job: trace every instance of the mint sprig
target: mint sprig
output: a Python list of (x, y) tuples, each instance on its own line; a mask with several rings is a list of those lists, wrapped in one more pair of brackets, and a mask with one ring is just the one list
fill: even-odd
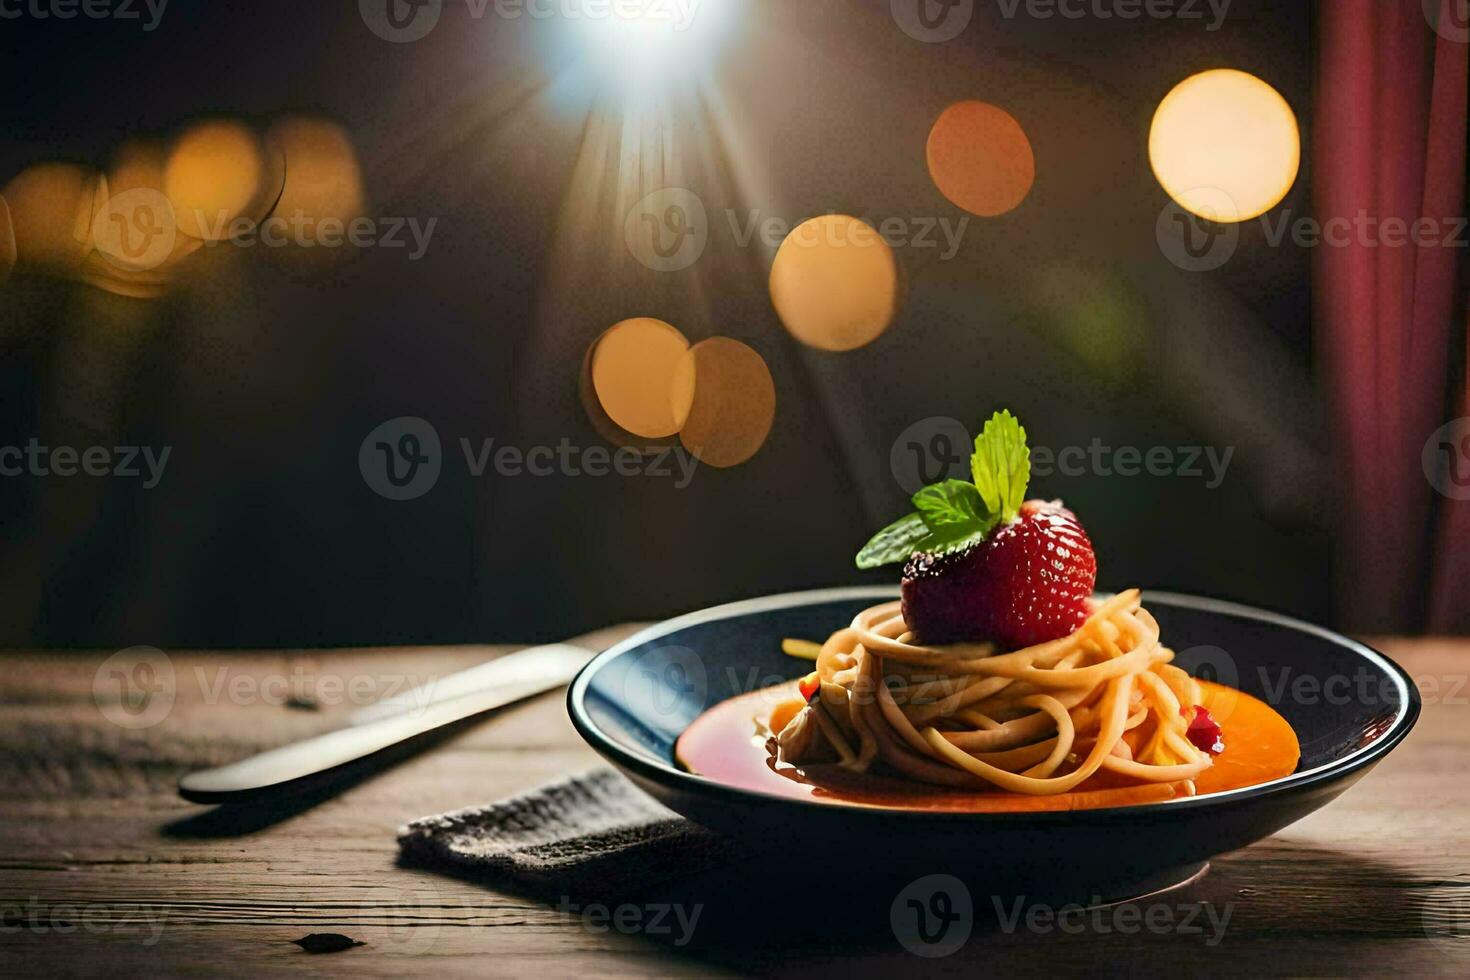
[(956, 523), (931, 528), (920, 513), (913, 513), (892, 524), (873, 537), (857, 556), (856, 563), (860, 569), (871, 569), (906, 561), (914, 554), (945, 552), (965, 547), (984, 538), (995, 522)]
[(1025, 499), (1030, 476), (1029, 450), (1025, 430), (1011, 413), (1007, 410), (995, 414), (975, 442), (975, 451), (971, 459), (972, 473), (975, 484), (989, 511), (999, 514), (1002, 521), (1009, 522), (1016, 518)]
[(958, 525), (983, 522), (994, 509), (990, 508), (975, 485), (959, 480), (949, 480), (922, 489), (911, 499), (924, 523), (933, 529), (943, 526)]
[(873, 537), (857, 555), (856, 565), (865, 570), (906, 561), (914, 555), (959, 550), (985, 538), (997, 525), (1015, 520), (1025, 497), (1031, 471), (1025, 430), (1008, 410), (994, 414), (977, 437), (971, 461), (974, 484), (959, 480), (947, 480), (922, 489), (911, 498), (916, 511), (890, 525)]

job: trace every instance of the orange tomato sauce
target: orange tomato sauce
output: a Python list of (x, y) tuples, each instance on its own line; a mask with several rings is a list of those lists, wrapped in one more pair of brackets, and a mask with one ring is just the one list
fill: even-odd
[[(852, 773), (833, 764), (796, 767), (776, 762), (766, 747), (766, 722), (775, 707), (799, 695), (793, 682), (731, 698), (704, 713), (680, 736), (675, 747), (676, 761), (687, 770), (726, 785), (783, 797), (825, 803), (950, 812), (1034, 812), (1099, 808), (1157, 802), (1188, 794), (1175, 784), (1138, 784), (1112, 773), (1097, 773), (1071, 792), (1049, 796), (1035, 796), (992, 790), (958, 790), (913, 782), (878, 773)], [(1296, 769), (1300, 755), (1298, 739), (1287, 721), (1264, 702), (1231, 688), (1201, 681), (1206, 707), (1223, 729), (1224, 750), (1195, 782), (1197, 795), (1246, 787), (1291, 774)]]

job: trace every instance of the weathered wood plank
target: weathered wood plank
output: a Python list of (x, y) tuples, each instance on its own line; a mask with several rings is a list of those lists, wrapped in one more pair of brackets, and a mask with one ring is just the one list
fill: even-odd
[[(984, 909), (967, 946), (947, 960), (919, 960), (903, 950), (885, 927), (844, 934), (843, 922), (884, 922), (883, 896), (805, 894), (800, 869), (771, 884), (772, 902), (749, 910), (749, 941), (690, 943), (619, 931), (545, 904), (466, 882), (395, 866), (395, 830), (414, 817), (495, 799), (597, 763), (574, 734), (556, 694), (508, 710), (320, 804), (249, 829), (222, 827), (174, 794), (174, 779), (188, 767), (223, 762), (333, 726), (361, 699), (393, 685), (444, 675), (499, 651), (482, 648), (170, 655), (177, 687), (171, 711), (153, 727), (130, 731), (107, 721), (94, 696), (96, 670), (108, 654), (11, 653), (0, 684), (0, 974), (82, 976), (98, 972), (167, 975), (402, 975), (689, 976), (736, 972), (850, 977), (880, 970), (945, 974), (1071, 971), (1176, 974), (1182, 966), (1239, 975), (1354, 972), (1465, 975), (1470, 966), (1470, 782), (1465, 776), (1470, 743), (1470, 641), (1424, 640), (1388, 644), (1426, 691), (1425, 717), (1405, 746), (1339, 801), (1266, 842), (1219, 859), (1203, 881), (1154, 902), (1175, 921), (1171, 929), (1127, 931), (1120, 919), (1089, 925), (1081, 934), (1008, 928)], [(834, 906), (826, 936), (797, 942), (765, 936), (761, 921), (815, 900)], [(308, 956), (289, 942), (309, 932), (343, 932), (368, 944), (336, 955)], [(277, 680), (344, 694), (317, 698), (319, 711), (289, 706), (273, 694)], [(1219, 935), (1182, 929), (1189, 908), (1228, 917)]]

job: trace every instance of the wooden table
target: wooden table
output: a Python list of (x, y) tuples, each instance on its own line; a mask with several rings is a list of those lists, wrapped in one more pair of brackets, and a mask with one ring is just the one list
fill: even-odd
[[(395, 866), (395, 830), (411, 818), (495, 799), (597, 763), (567, 722), (561, 695), (549, 695), (499, 714), (335, 796), (243, 822), (179, 800), (173, 784), (183, 770), (226, 761), (331, 727), (354, 703), (473, 663), (507, 648), (171, 654), (177, 693), (168, 715), (150, 727), (124, 728), (103, 717), (93, 686), (106, 654), (7, 654), (0, 694), (0, 975), (429, 975), (674, 975), (748, 972), (858, 976), (881, 970), (920, 973), (1100, 972), (1281, 974), (1367, 972), (1465, 976), (1470, 965), (1470, 642), (1422, 640), (1381, 644), (1419, 679), (1427, 705), (1417, 729), (1403, 746), (1341, 800), (1262, 844), (1219, 858), (1203, 881), (1160, 898), (1155, 927), (1108, 915), (1075, 933), (977, 926), (964, 948), (944, 959), (918, 959), (885, 930), (858, 940), (787, 945), (762, 940), (759, 914), (800, 915), (804, 903), (843, 901), (809, 885), (809, 866), (794, 859), (788, 879), (771, 882), (769, 908), (753, 910), (749, 943), (680, 948), (474, 883)], [(343, 932), (367, 945), (328, 955), (308, 955), (290, 942), (312, 932)], [(315, 683), (317, 708), (282, 703), (296, 685), (309, 692)], [(1199, 931), (1182, 928), (1192, 906)]]

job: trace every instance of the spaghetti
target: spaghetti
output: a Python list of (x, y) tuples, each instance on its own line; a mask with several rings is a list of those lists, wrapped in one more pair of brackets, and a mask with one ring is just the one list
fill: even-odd
[(1203, 702), (1200, 685), (1173, 662), (1174, 653), (1161, 644), (1158, 625), (1135, 589), (1091, 605), (1091, 615), (1076, 632), (1060, 639), (1007, 653), (986, 642), (927, 647), (916, 643), (896, 601), (871, 607), (823, 643), (816, 665), (819, 688), (773, 738), (779, 760), (793, 764), (835, 760), (846, 769), (865, 773), (875, 762), (912, 780), (952, 787), (992, 786), (1014, 793), (1046, 796), (1068, 792), (1099, 772), (1111, 772), (1129, 781), (1174, 784), (1181, 793), (1193, 795), (1195, 778), (1212, 764), (1211, 756), (1190, 741), (1187, 709)]

